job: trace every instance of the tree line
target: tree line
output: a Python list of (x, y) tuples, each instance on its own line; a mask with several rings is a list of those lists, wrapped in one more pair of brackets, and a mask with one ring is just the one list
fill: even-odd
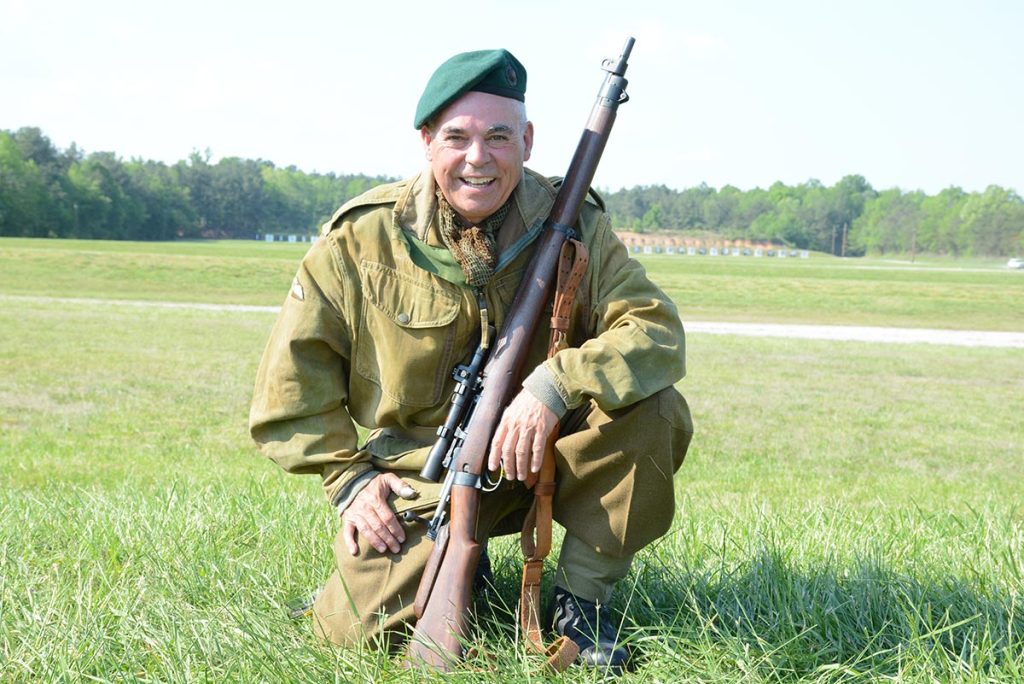
[[(395, 179), (378, 176), (306, 173), (294, 167), (280, 168), (268, 161), (230, 157), (211, 164), (209, 154), (194, 153), (173, 165), (140, 159), (124, 160), (109, 151), (86, 154), (74, 145), (59, 151), (38, 128), (22, 128), (15, 131), (0, 131), (0, 235), (148, 240), (206, 237), (249, 238), (268, 233), (311, 234), (339, 205), (375, 185)], [(992, 185), (982, 192), (967, 192), (953, 186), (931, 196), (920, 191), (875, 190), (862, 175), (848, 175), (830, 187), (815, 180), (791, 186), (778, 182), (767, 189), (742, 190), (728, 185), (718, 189), (703, 185), (678, 191), (659, 184), (602, 193), (616, 228), (641, 232), (674, 231), (696, 236), (769, 242), (841, 255), (931, 253), (958, 256), (1005, 256), (1024, 252), (1024, 201), (1015, 191)]]
[(192, 153), (189, 158), (170, 165), (161, 162), (136, 159), (125, 161), (110, 151), (85, 154), (73, 144), (66, 150), (58, 150), (38, 128), (22, 128), (15, 131), (0, 131), (0, 235), (9, 236), (144, 240), (169, 240), (181, 238), (252, 238), (268, 233), (310, 234), (344, 202), (378, 184), (394, 179), (367, 176), (306, 173), (293, 167), (279, 168), (267, 161), (230, 157), (211, 164), (209, 154)]
[(1015, 191), (992, 185), (982, 192), (967, 192), (952, 186), (932, 196), (920, 191), (876, 190), (860, 175), (848, 175), (829, 188), (816, 180), (792, 186), (777, 182), (767, 189), (755, 188), (746, 192), (727, 185), (719, 190), (703, 185), (679, 191), (662, 186), (635, 187), (607, 194), (606, 202), (616, 228), (645, 232), (667, 229), (706, 233), (716, 237), (762, 241), (842, 255), (931, 253), (955, 256), (1006, 256), (1024, 252), (1024, 201)]

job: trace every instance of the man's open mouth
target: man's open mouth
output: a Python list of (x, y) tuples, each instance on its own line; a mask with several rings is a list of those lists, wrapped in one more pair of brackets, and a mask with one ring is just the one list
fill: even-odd
[(475, 187), (485, 187), (491, 184), (496, 180), (492, 177), (482, 178), (476, 178), (462, 177), (461, 180), (468, 185)]

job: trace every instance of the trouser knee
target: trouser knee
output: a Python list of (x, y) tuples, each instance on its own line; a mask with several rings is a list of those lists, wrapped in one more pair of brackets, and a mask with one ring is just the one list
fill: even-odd
[(626, 408), (605, 412), (593, 404), (570, 414), (564, 424), (571, 433), (561, 436), (555, 447), (559, 481), (554, 504), (555, 518), (571, 533), (600, 553), (616, 556), (632, 554), (666, 532), (674, 516), (673, 475), (682, 464), (693, 433), (692, 421), (685, 399), (671, 386)]

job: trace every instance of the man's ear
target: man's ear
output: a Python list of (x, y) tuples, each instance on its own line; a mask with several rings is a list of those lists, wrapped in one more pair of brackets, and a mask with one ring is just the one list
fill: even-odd
[(532, 122), (526, 122), (526, 129), (524, 132), (524, 153), (523, 158), (524, 162), (530, 159), (531, 152), (533, 144), (534, 131)]
[(432, 141), (432, 136), (427, 126), (423, 126), (420, 130), (421, 140), (424, 146), (425, 157), (429, 162), (431, 159), (430, 145)]

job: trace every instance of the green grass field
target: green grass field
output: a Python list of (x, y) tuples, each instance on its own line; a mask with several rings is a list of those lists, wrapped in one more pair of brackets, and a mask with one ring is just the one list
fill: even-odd
[[(252, 379), (274, 314), (68, 303), (20, 296), (279, 304), (305, 247), (251, 243), (137, 244), (0, 239), (0, 681), (442, 681), (398, 668), (398, 660), (370, 649), (334, 649), (318, 644), (306, 623), (286, 619), (284, 601), (314, 589), (329, 573), (335, 522), (315, 478), (286, 476), (251, 447), (245, 426)], [(689, 376), (678, 385), (692, 404), (695, 440), (677, 480), (678, 518), (669, 535), (642, 553), (615, 601), (637, 664), (632, 681), (1024, 681), (1024, 356), (1023, 350), (850, 343), (692, 335), (687, 339)], [(685, 319), (819, 322), (1024, 331), (1024, 276), (981, 264), (931, 263), (910, 268), (891, 263), (813, 258), (805, 262), (699, 261), (661, 256), (644, 260), (653, 276), (676, 299)], [(516, 647), (512, 619), (485, 624), (479, 640), (496, 658), (489, 671), (456, 674), (456, 681), (540, 681), (539, 662)], [(512, 605), (518, 594), (518, 547), (505, 540), (494, 547), (499, 596)], [(555, 681), (599, 681), (596, 676), (572, 670)]]
[[(1000, 261), (958, 262), (934, 259), (910, 265), (904, 262), (858, 259), (842, 260), (815, 254), (812, 259), (758, 259), (746, 257), (686, 257), (663, 255), (642, 258), (655, 280), (679, 303), (684, 319), (700, 320), (821, 323), (1015, 331), (1024, 330), (1024, 271), (1007, 271)], [(280, 304), (307, 245), (240, 241), (215, 242), (144, 243), (0, 238), (0, 294), (36, 295), (268, 305)]]

